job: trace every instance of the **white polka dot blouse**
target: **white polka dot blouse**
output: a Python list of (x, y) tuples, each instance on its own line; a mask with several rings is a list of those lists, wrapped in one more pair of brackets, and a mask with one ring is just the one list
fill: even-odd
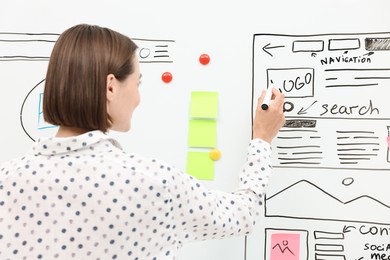
[(239, 186), (237, 191), (231, 193), (206, 189), (199, 181), (162, 161), (124, 152), (117, 141), (100, 131), (92, 131), (79, 136), (66, 138), (47, 138), (37, 141), (30, 152), (24, 156), (7, 162), (0, 165), (0, 259), (102, 259), (176, 259), (178, 249), (185, 243), (198, 240), (214, 239), (247, 234), (251, 231), (262, 207), (263, 195), (271, 172), (270, 153), (270, 144), (259, 139), (252, 140), (249, 145), (247, 159), (239, 176)]

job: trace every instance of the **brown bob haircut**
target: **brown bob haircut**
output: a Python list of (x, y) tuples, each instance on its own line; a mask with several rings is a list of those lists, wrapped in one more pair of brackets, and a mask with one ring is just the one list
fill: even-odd
[(53, 125), (75, 127), (87, 130), (100, 130), (107, 133), (112, 124), (111, 119), (107, 112), (106, 103), (106, 84), (108, 75), (113, 74), (119, 81), (123, 81), (128, 76), (134, 72), (133, 60), (137, 46), (130, 38), (110, 29), (93, 25), (81, 24), (72, 27), (63, 32), (58, 39), (52, 51), (47, 72), (43, 98), (43, 112), (45, 121)]

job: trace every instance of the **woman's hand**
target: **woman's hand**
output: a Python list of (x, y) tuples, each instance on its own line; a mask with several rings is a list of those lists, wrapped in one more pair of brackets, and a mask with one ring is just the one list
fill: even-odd
[(259, 97), (258, 102), (256, 109), (254, 121), (253, 126), (253, 134), (252, 138), (259, 138), (270, 143), (277, 134), (285, 122), (285, 118), (283, 110), (284, 100), (284, 94), (280, 92), (273, 88), (271, 101), (267, 110), (262, 110), (261, 105), (267, 91), (263, 91), (261, 96)]

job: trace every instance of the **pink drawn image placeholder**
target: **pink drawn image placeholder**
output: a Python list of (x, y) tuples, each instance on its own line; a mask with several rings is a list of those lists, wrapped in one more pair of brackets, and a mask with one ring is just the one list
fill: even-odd
[(300, 234), (288, 233), (276, 233), (271, 235), (270, 260), (299, 260), (300, 250)]

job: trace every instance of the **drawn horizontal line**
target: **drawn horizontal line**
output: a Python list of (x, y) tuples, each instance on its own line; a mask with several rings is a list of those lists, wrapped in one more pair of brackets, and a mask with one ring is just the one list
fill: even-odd
[(1, 40), (0, 38), (0, 42), (43, 42), (54, 43), (57, 41), (53, 40), (41, 40), (37, 39), (25, 40)]
[(364, 133), (373, 134), (376, 132), (370, 131), (343, 131), (337, 130), (336, 133), (349, 133), (347, 134), (352, 133)]
[(283, 137), (279, 136), (276, 138), (281, 139), (302, 139), (301, 135), (300, 137)]
[(283, 129), (279, 130), (279, 132), (318, 132), (317, 130), (301, 129)]
[(390, 72), (390, 68), (369, 68), (363, 69), (349, 68), (346, 68), (342, 69), (326, 69), (323, 71), (387, 71), (389, 70)]
[(361, 87), (376, 86), (380, 84), (376, 83), (373, 83), (371, 84), (354, 84), (346, 85), (348, 84), (342, 85), (343, 84), (337, 85), (328, 85), (324, 87), (328, 88), (345, 87)]
[(49, 57), (41, 56), (0, 56), (0, 59), (16, 59), (20, 58), (25, 59), (49, 59)]
[(343, 161), (345, 162), (340, 162), (340, 164), (358, 164), (358, 162), (347, 162)]
[(291, 153), (294, 155), (303, 154), (322, 154), (322, 152), (320, 151), (315, 151), (311, 152), (295, 152)]
[(379, 145), (379, 143), (338, 143), (336, 144), (341, 146), (345, 145)]
[(339, 78), (326, 78), (326, 80), (337, 80)]
[(375, 136), (356, 136), (352, 138), (356, 139), (379, 139), (379, 137)]
[(141, 61), (143, 60), (139, 61), (141, 63), (173, 63), (173, 61)]
[(23, 33), (7, 32), (0, 32), (0, 35), (20, 35), (37, 36), (60, 36), (60, 34), (56, 33)]
[(155, 55), (154, 58), (168, 58), (171, 56), (167, 55)]
[(371, 160), (371, 158), (351, 158), (339, 157), (340, 160)]
[(299, 166), (287, 165), (283, 165), (279, 164), (281, 165), (275, 165), (272, 167), (276, 168), (285, 169), (283, 168), (294, 169), (312, 169), (316, 170), (316, 169), (335, 170), (347, 170), (368, 171), (366, 170), (373, 171), (378, 171), (382, 172), (383, 171), (390, 172), (390, 168), (386, 168), (360, 167), (345, 167), (339, 168), (341, 167), (322, 166)]
[(310, 136), (311, 139), (320, 139), (322, 137), (318, 136)]
[(283, 146), (277, 146), (277, 148), (282, 149), (290, 149), (305, 148), (320, 148), (320, 146), (314, 145), (310, 145), (306, 146), (291, 146), (287, 147)]
[(390, 79), (390, 77), (355, 77), (355, 79)]
[(346, 154), (343, 153), (339, 154), (336, 155), (340, 156), (378, 156), (378, 154)]
[[(157, 42), (175, 42), (175, 40), (170, 40), (162, 39), (158, 40), (156, 39), (152, 39), (136, 38), (132, 38), (132, 40), (141, 41)], [(163, 46), (167, 46), (165, 45), (160, 45)], [(158, 44), (157, 46), (159, 46)]]
[(350, 148), (348, 149), (338, 149), (336, 150), (341, 152), (342, 151), (366, 151), (366, 149), (360, 148)]
[(306, 165), (318, 165), (322, 163), (318, 162), (280, 162), (281, 165), (291, 165), (295, 164), (295, 165), (299, 164)]
[[(325, 116), (305, 116), (301, 118), (310, 119), (319, 119), (323, 120), (327, 119), (336, 120), (354, 120), (365, 121), (365, 120), (369, 121), (376, 120), (374, 121), (381, 120), (386, 120), (386, 121), (390, 120), (390, 117), (377, 117), (373, 116), (367, 117), (346, 117), (342, 116), (338, 117), (334, 116), (335, 117)], [(284, 116), (288, 119), (288, 118), (292, 118), (296, 119), (298, 117), (296, 116), (289, 116), (288, 115)]]
[(34, 59), (23, 58), (11, 59), (1, 59), (0, 57), (0, 62), (7, 62), (22, 61), (48, 61), (49, 59), (50, 58)]
[(277, 159), (282, 160), (290, 160), (288, 161), (292, 160), (290, 161), (295, 160), (306, 160), (319, 159), (323, 159), (323, 157), (307, 157), (293, 158), (289, 158), (281, 157)]

